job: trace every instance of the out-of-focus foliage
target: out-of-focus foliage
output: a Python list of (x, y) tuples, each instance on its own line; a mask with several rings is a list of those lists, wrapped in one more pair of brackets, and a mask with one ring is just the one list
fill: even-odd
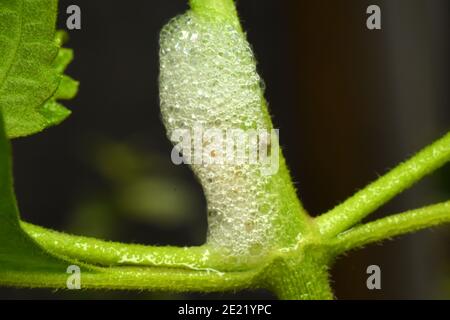
[(93, 145), (92, 152), (86, 160), (108, 187), (100, 189), (93, 189), (80, 195), (68, 226), (69, 230), (75, 233), (105, 238), (112, 238), (121, 228), (121, 222), (125, 219), (134, 221), (139, 224), (155, 226), (163, 230), (172, 230), (191, 223), (202, 207), (192, 187), (186, 179), (178, 175), (166, 157), (155, 152), (146, 152), (131, 143), (102, 141)]

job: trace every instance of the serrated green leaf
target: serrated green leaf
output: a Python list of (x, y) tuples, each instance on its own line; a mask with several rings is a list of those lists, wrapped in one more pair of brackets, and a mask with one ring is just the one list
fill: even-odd
[(59, 121), (67, 116), (69, 111), (56, 103), (56, 98), (73, 96), (76, 91), (76, 82), (67, 77), (66, 79), (60, 74), (71, 60), (72, 54), (69, 49), (60, 50), (57, 44), (62, 42), (54, 35), (56, 5), (56, 1), (43, 0), (1, 0), (0, 5), (0, 282), (6, 284), (13, 279), (20, 284), (24, 274), (30, 278), (46, 278), (50, 275), (61, 283), (67, 278), (66, 269), (69, 262), (48, 253), (24, 232), (20, 226), (18, 210), (13, 189), (10, 144), (7, 137), (15, 137), (31, 134)]
[(63, 32), (55, 32), (57, 5), (57, 0), (1, 0), (0, 5), (0, 107), (3, 112), (6, 133), (9, 138), (24, 136), (38, 132), (48, 127), (59, 123), (71, 113), (55, 101), (58, 99), (70, 99), (76, 94), (78, 83), (70, 78), (61, 74), (73, 58), (73, 51), (60, 47), (68, 36)]

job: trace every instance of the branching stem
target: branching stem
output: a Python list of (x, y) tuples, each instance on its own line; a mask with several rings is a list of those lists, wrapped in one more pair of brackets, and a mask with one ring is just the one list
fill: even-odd
[(389, 216), (351, 229), (338, 235), (332, 244), (335, 248), (337, 254), (372, 243), (387, 239), (392, 237), (445, 223), (450, 223), (450, 201), (445, 202)]
[(401, 164), (342, 203), (316, 219), (317, 224), (322, 235), (326, 237), (332, 237), (346, 230), (358, 222), (410, 186), (428, 174), (437, 169), (450, 160), (450, 131), (440, 139), (425, 148), (408, 160)]

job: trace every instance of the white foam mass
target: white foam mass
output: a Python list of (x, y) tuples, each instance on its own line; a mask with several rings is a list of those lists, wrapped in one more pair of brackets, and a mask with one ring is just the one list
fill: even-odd
[[(256, 63), (251, 49), (243, 33), (230, 24), (215, 23), (189, 12), (171, 20), (161, 31), (160, 40), (160, 98), (162, 118), (170, 138), (174, 129), (185, 128), (191, 129), (199, 125), (205, 128), (231, 129), (270, 128), (271, 124), (264, 107), (261, 80), (256, 70)], [(204, 189), (208, 207), (208, 222), (209, 226), (208, 243), (226, 249), (231, 254), (237, 256), (261, 252), (272, 237), (272, 222), (277, 205), (277, 197), (272, 196), (267, 190), (271, 178), (260, 174), (260, 164), (247, 164), (230, 165), (208, 164), (193, 164), (192, 168), (198, 177)]]

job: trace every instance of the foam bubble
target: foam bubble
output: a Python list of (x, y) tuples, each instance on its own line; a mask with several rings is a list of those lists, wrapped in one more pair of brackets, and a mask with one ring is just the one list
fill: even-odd
[[(271, 125), (265, 112), (260, 78), (256, 70), (256, 65), (252, 51), (243, 34), (232, 25), (212, 22), (189, 12), (171, 20), (161, 31), (160, 40), (160, 97), (162, 117), (170, 138), (174, 129), (187, 128), (191, 129), (199, 125), (208, 128), (230, 129), (234, 128), (247, 129), (270, 129)], [(266, 248), (273, 235), (272, 229), (274, 212), (277, 208), (277, 197), (266, 191), (271, 178), (260, 174), (260, 164), (245, 164), (228, 165), (208, 164), (193, 164), (192, 168), (200, 180), (207, 199), (209, 228), (208, 243), (225, 249), (234, 256), (242, 256), (260, 252)]]

